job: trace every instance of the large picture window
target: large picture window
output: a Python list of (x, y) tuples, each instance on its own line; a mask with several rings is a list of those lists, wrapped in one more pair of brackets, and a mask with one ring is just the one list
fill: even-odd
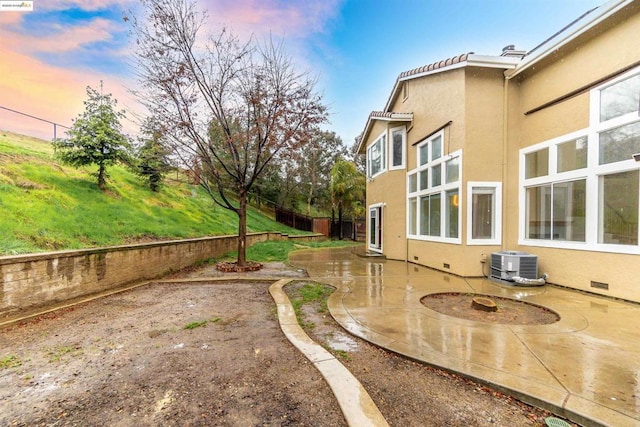
[(460, 151), (447, 155), (443, 155), (443, 140), (444, 130), (421, 142), (416, 147), (417, 151), (418, 167), (408, 173), (408, 201), (407, 230), (409, 238), (461, 243), (460, 234), (460, 187), (461, 155)]
[(521, 244), (536, 244), (542, 246), (561, 247), (624, 253), (640, 253), (638, 224), (640, 215), (640, 163), (635, 161), (632, 155), (640, 152), (640, 69), (635, 69), (592, 90), (591, 96), (589, 128), (545, 142), (521, 151), (521, 180), (520, 205), (524, 207), (521, 211)]

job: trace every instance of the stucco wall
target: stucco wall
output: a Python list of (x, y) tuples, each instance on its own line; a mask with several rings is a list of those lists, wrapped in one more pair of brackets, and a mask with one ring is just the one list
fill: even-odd
[[(454, 70), (449, 72), (436, 74), (419, 79), (408, 81), (409, 87), (407, 99), (398, 98), (392, 107), (392, 111), (414, 113), (414, 121), (407, 134), (407, 168), (399, 171), (389, 171), (379, 183), (371, 182), (367, 190), (367, 203), (371, 204), (374, 199), (386, 202), (383, 213), (387, 223), (383, 223), (383, 240), (384, 254), (390, 259), (413, 261), (413, 255), (406, 237), (407, 171), (417, 167), (417, 149), (414, 145), (451, 120), (451, 125), (447, 127), (443, 150), (444, 154), (455, 151), (462, 147), (464, 141), (465, 121), (464, 117), (465, 75), (464, 70)], [(422, 247), (423, 259), (431, 259), (441, 256), (440, 244), (420, 242), (416, 245)], [(389, 124), (389, 128), (397, 125)]]
[[(218, 256), (237, 249), (237, 236), (223, 236), (218, 237), (193, 239), (145, 244), (141, 244), (82, 250), (0, 257), (0, 320), (18, 316), (24, 313), (53, 304), (118, 288), (131, 283), (161, 276), (172, 270), (177, 270), (194, 264), (199, 261)], [(248, 245), (267, 240), (289, 239), (288, 236), (277, 233), (257, 233), (248, 235), (247, 240)], [(291, 236), (292, 239), (323, 239), (323, 235), (313, 236)]]
[[(637, 48), (637, 36), (640, 32), (640, 13), (623, 18), (617, 18), (587, 33), (552, 54), (543, 61), (509, 82), (509, 108), (510, 114), (508, 134), (509, 149), (508, 158), (508, 187), (505, 193), (505, 247), (538, 255), (540, 273), (548, 273), (550, 282), (564, 286), (640, 302), (640, 283), (637, 276), (640, 266), (640, 256), (636, 255), (535, 246), (535, 244), (518, 246), (519, 212), (525, 207), (519, 205), (519, 171), (518, 166), (520, 149), (576, 131), (587, 128), (589, 124), (590, 95), (588, 91), (533, 113), (525, 114), (533, 109), (620, 70), (640, 60), (640, 52)], [(592, 282), (608, 283), (608, 290), (592, 287)], [(631, 6), (636, 11), (640, 6), (636, 4)]]
[[(499, 246), (465, 246), (468, 222), (467, 213), (467, 181), (486, 181), (501, 182), (502, 178), (503, 102), (504, 93), (502, 70), (471, 67), (441, 74), (438, 79), (422, 79), (425, 86), (420, 95), (425, 96), (424, 105), (430, 105), (433, 98), (446, 98), (432, 101), (442, 109), (437, 112), (437, 119), (430, 119), (436, 112), (428, 108), (422, 112), (423, 116), (415, 116), (415, 128), (428, 128), (418, 123), (429, 121), (432, 129), (450, 120), (451, 124), (445, 128), (445, 154), (462, 149), (461, 190), (460, 195), (461, 205), (461, 225), (460, 229), (462, 244), (456, 244), (417, 240), (410, 240), (407, 245), (408, 261), (464, 276), (479, 276), (483, 274), (481, 260), (483, 255), (499, 249)], [(415, 167), (417, 154), (415, 147), (410, 147), (411, 164)], [(433, 84), (441, 84), (440, 88), (431, 91), (427, 88)]]
[[(399, 170), (388, 170), (372, 179), (368, 182), (366, 199), (367, 207), (377, 204), (383, 204), (382, 214), (383, 242), (383, 251), (387, 257), (395, 259), (404, 259), (404, 244), (406, 236), (406, 227), (404, 218), (406, 217), (406, 187), (406, 169)], [(376, 121), (373, 126), (367, 145), (368, 146), (378, 138), (382, 132), (386, 132), (388, 128), (405, 124)], [(367, 243), (369, 240), (369, 231), (367, 227)]]

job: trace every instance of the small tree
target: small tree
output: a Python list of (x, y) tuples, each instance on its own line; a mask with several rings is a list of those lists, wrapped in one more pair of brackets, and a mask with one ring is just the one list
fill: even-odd
[(56, 156), (64, 163), (76, 167), (92, 165), (98, 165), (98, 170), (95, 174), (99, 188), (104, 191), (108, 177), (107, 167), (118, 162), (126, 162), (129, 158), (129, 151), (131, 147), (127, 137), (121, 131), (120, 119), (125, 118), (124, 111), (116, 111), (117, 100), (113, 99), (111, 94), (103, 94), (101, 81), (100, 92), (87, 85), (87, 99), (84, 103), (86, 110), (77, 117), (68, 133), (69, 138), (57, 140), (53, 144)]
[(331, 171), (331, 183), (330, 185), (333, 207), (338, 209), (339, 235), (339, 239), (343, 240), (342, 225), (344, 212), (352, 213), (352, 218), (356, 210), (362, 205), (361, 201), (364, 197), (366, 184), (364, 175), (359, 172), (354, 162), (342, 160), (336, 162)]
[(223, 28), (216, 37), (206, 38), (200, 31), (207, 15), (200, 13), (195, 0), (142, 0), (146, 21), (134, 20), (134, 30), (137, 36), (138, 71), (144, 92), (140, 98), (152, 114), (163, 123), (173, 150), (188, 168), (198, 164), (200, 183), (215, 203), (236, 213), (238, 217), (238, 267), (246, 266), (247, 204), (250, 191), (272, 159), (287, 150), (296, 151), (308, 138), (312, 128), (326, 119), (325, 108), (314, 88), (316, 82), (306, 74), (297, 71), (281, 45), (268, 40), (263, 44), (257, 44), (252, 40), (244, 44)]
[(169, 161), (170, 151), (163, 142), (162, 137), (163, 133), (161, 125), (154, 119), (148, 117), (143, 124), (141, 131), (142, 135), (141, 144), (136, 151), (137, 156), (135, 166), (134, 164), (135, 173), (141, 177), (147, 184), (152, 191), (157, 192), (161, 187), (164, 180), (164, 175), (172, 169)]

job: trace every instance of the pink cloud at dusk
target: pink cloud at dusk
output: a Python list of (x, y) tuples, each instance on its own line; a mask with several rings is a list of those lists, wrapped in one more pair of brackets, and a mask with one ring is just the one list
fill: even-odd
[(304, 0), (287, 1), (277, 0), (204, 0), (204, 5), (208, 10), (210, 22), (215, 25), (226, 24), (241, 37), (245, 37), (251, 34), (262, 35), (274, 34), (294, 38), (304, 38), (310, 35), (325, 31), (327, 24), (339, 14), (340, 6), (343, 0), (312, 1)]
[[(120, 76), (111, 76), (97, 68), (92, 68), (72, 63), (55, 64), (47, 63), (40, 55), (51, 55), (55, 58), (63, 58), (58, 55), (64, 52), (73, 55), (80, 49), (93, 43), (101, 42), (110, 43), (118, 26), (116, 22), (101, 18), (90, 19), (78, 25), (67, 25), (57, 22), (48, 22), (41, 24), (51, 33), (46, 36), (35, 36), (31, 31), (23, 13), (1, 13), (0, 18), (0, 38), (3, 42), (0, 47), (0, 106), (15, 110), (66, 126), (71, 126), (73, 120), (83, 109), (83, 102), (86, 98), (86, 86), (98, 87), (101, 79), (105, 81), (105, 91), (112, 92), (117, 99), (132, 104), (130, 95), (125, 88), (125, 82), (131, 87), (132, 82)], [(48, 139), (53, 138), (53, 125), (20, 115), (0, 108), (0, 128)], [(57, 137), (63, 137), (65, 129), (57, 128)], [(124, 53), (115, 49), (108, 54), (122, 55)]]
[[(0, 55), (3, 59), (0, 63), (0, 82), (0, 106), (15, 110), (66, 126), (71, 126), (72, 120), (83, 111), (87, 84), (98, 89), (101, 79), (105, 81), (105, 92), (113, 93), (114, 97), (119, 100), (119, 109), (128, 106), (135, 108), (135, 103), (125, 86), (133, 83), (101, 74), (90, 70), (72, 70), (51, 66), (32, 57), (7, 50), (0, 47)], [(0, 128), (19, 132), (49, 140), (53, 137), (53, 125), (38, 121), (0, 108)], [(128, 125), (125, 131), (134, 132), (138, 128), (127, 122), (122, 125)], [(58, 128), (57, 136), (62, 138), (65, 129)]]
[(23, 51), (54, 53), (69, 51), (79, 48), (84, 45), (101, 41), (109, 41), (112, 37), (112, 33), (115, 29), (114, 23), (104, 19), (95, 19), (82, 26), (67, 28), (61, 26), (57, 26), (56, 31), (53, 35), (45, 37), (40, 37), (27, 34), (22, 34), (12, 33), (0, 30), (0, 37), (11, 45), (20, 44)]
[[(135, 89), (134, 71), (129, 65), (134, 62), (127, 45), (133, 42), (125, 39), (128, 24), (122, 21), (123, 12), (140, 7), (137, 0), (50, 0), (35, 3), (33, 13), (0, 13), (0, 38), (3, 42), (0, 50), (0, 85), (0, 105), (67, 126), (82, 111), (88, 85), (97, 88), (101, 79), (105, 81), (105, 91), (112, 93), (122, 107), (135, 111), (141, 109), (127, 89)], [(259, 38), (273, 34), (277, 37), (284, 36), (286, 41), (300, 57), (304, 57), (303, 41), (307, 36), (323, 31), (327, 23), (335, 17), (341, 0), (332, 0), (323, 2), (262, 0), (204, 0), (197, 3), (208, 10), (209, 22), (207, 30), (217, 33), (223, 23), (243, 39), (252, 34)], [(0, 109), (0, 128), (21, 132), (49, 139), (53, 136), (52, 125)], [(127, 133), (135, 133), (138, 126), (131, 122), (123, 124)], [(58, 129), (58, 137), (63, 136), (63, 129)]]

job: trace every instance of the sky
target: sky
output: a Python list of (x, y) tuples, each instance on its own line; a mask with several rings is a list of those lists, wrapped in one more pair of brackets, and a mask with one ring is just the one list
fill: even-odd
[[(317, 77), (317, 87), (331, 113), (324, 129), (336, 132), (348, 147), (364, 129), (370, 111), (383, 109), (397, 77), (401, 72), (468, 52), (486, 55), (499, 55), (504, 46), (512, 44), (519, 50), (530, 50), (585, 12), (604, 3), (603, 0), (199, 0), (197, 4), (208, 11), (207, 29), (214, 33), (224, 24), (241, 38), (273, 36), (282, 37), (288, 53), (299, 68)], [(144, 112), (130, 91), (137, 89), (134, 54), (135, 41), (130, 34), (131, 21), (122, 18), (136, 15), (140, 6), (138, 0), (33, 0), (33, 11), (0, 11), (0, 108), (0, 128), (49, 140), (53, 138), (53, 125), (11, 112), (7, 108), (67, 126), (82, 112), (87, 86), (99, 89), (102, 80), (105, 92), (111, 93), (128, 117), (122, 124), (125, 132), (134, 137)], [(57, 137), (64, 137), (65, 128), (57, 127)]]

